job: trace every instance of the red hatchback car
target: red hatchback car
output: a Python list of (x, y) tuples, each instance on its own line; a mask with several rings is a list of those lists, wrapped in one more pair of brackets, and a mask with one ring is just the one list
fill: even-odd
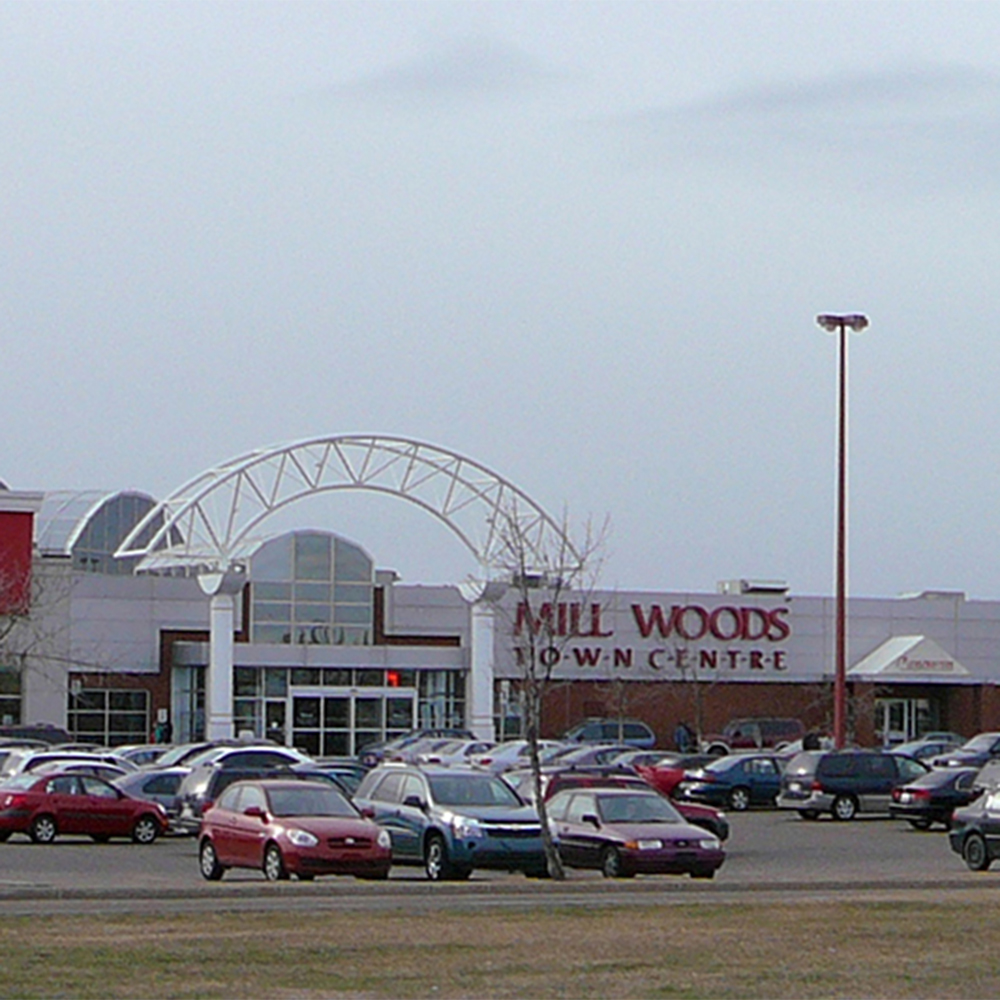
[(233, 783), (203, 816), (199, 838), (199, 859), (201, 874), (208, 880), (219, 880), (229, 867), (260, 868), (269, 881), (282, 880), (293, 874), (305, 881), (324, 874), (347, 874), (368, 879), (387, 879), (391, 865), (391, 835), (361, 813), (346, 797), (329, 783), (286, 779), (263, 779)]
[(162, 806), (154, 802), (132, 798), (99, 777), (78, 773), (39, 774), (28, 772), (12, 778), (0, 788), (0, 842), (7, 840), (12, 833), (25, 833), (36, 843), (51, 843), (57, 835), (70, 834), (88, 835), (97, 842), (106, 842), (112, 837), (130, 837), (135, 843), (150, 844), (167, 829), (167, 816)]

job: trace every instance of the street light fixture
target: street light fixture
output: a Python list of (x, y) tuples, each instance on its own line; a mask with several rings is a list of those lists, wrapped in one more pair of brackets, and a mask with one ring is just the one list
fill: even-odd
[(834, 742), (837, 749), (844, 747), (846, 734), (846, 501), (847, 443), (846, 439), (847, 393), (847, 344), (846, 331), (862, 332), (869, 324), (868, 318), (860, 314), (821, 314), (816, 317), (817, 323), (828, 332), (838, 334), (839, 359), (838, 396), (838, 435), (836, 545), (836, 635), (834, 691)]

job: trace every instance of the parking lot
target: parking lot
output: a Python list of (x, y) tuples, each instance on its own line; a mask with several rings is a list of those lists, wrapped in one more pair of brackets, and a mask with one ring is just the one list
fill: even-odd
[[(810, 823), (786, 812), (767, 811), (730, 815), (732, 834), (727, 844), (727, 860), (714, 881), (697, 885), (686, 877), (650, 876), (614, 883), (623, 892), (643, 892), (654, 886), (669, 891), (718, 891), (726, 889), (826, 888), (852, 887), (860, 891), (872, 887), (920, 888), (978, 886), (1000, 878), (1000, 872), (971, 873), (949, 847), (943, 831), (919, 832), (898, 821), (862, 818), (846, 824), (826, 819)], [(94, 844), (87, 838), (62, 838), (52, 845), (36, 845), (17, 835), (0, 847), (0, 900), (89, 896), (147, 899), (211, 893), (212, 897), (276, 888), (265, 883), (262, 874), (247, 870), (228, 871), (223, 881), (209, 886), (199, 874), (195, 838), (170, 836), (146, 847), (127, 843)], [(333, 893), (339, 897), (466, 888), (427, 884), (422, 869), (395, 867), (389, 883), (378, 887), (346, 878), (325, 878), (311, 884), (293, 882), (282, 885), (283, 895)], [(493, 885), (506, 891), (545, 892), (551, 884), (530, 882), (521, 875), (476, 871), (470, 886)], [(569, 883), (608, 884), (597, 872), (569, 871)]]

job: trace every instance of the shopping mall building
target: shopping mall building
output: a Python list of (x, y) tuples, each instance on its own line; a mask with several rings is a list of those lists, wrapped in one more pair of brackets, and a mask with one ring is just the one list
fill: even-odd
[[(544, 640), (537, 657), (551, 675), (542, 723), (547, 734), (558, 734), (585, 716), (628, 716), (649, 722), (664, 747), (681, 719), (713, 732), (736, 716), (795, 716), (809, 728), (830, 729), (835, 605), (831, 597), (799, 595), (781, 583), (729, 580), (704, 593), (551, 590), (544, 574), (514, 577), (501, 552), (516, 524), (522, 568), (552, 568), (551, 553), (571, 548), (555, 523), (521, 491), (476, 462), (416, 441), (342, 435), (257, 451), (199, 475), (162, 502), (139, 492), (33, 492), (0, 487), (0, 718), (5, 723), (49, 721), (84, 740), (116, 744), (146, 741), (156, 726), (169, 721), (174, 741), (251, 732), (319, 754), (351, 754), (367, 743), (416, 727), (466, 727), (486, 736), (517, 732), (526, 637)], [(860, 743), (897, 740), (942, 727), (969, 734), (1000, 727), (1000, 601), (967, 600), (961, 592), (925, 592), (894, 598), (849, 599), (847, 671), (850, 723)], [(268, 535), (267, 517), (309, 495), (349, 488), (389, 494), (417, 505), (450, 528), (482, 568), (480, 584), (407, 585), (357, 541), (315, 528)]]

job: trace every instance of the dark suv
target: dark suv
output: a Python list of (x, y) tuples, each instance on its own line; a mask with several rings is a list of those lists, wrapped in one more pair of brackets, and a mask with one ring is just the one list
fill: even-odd
[(882, 812), (888, 815), (893, 787), (909, 783), (930, 770), (925, 763), (904, 755), (862, 750), (842, 750), (838, 751), (806, 751), (798, 754), (788, 764), (782, 777), (781, 792), (777, 800), (778, 808), (796, 810), (802, 818), (813, 820), (826, 811), (836, 820), (851, 820), (858, 812)]
[(794, 718), (773, 718), (765, 717), (733, 719), (726, 725), (721, 734), (704, 736), (702, 740), (702, 751), (713, 754), (726, 755), (739, 750), (779, 749), (804, 737), (805, 730), (801, 720)]
[(548, 872), (538, 816), (504, 780), (485, 771), (461, 768), (426, 767), (389, 763), (370, 771), (354, 796), (355, 804), (367, 814), (370, 810), (377, 824), (390, 832), (393, 864), (423, 864), (429, 880), (465, 880), (475, 867), (521, 872), (540, 877)]

